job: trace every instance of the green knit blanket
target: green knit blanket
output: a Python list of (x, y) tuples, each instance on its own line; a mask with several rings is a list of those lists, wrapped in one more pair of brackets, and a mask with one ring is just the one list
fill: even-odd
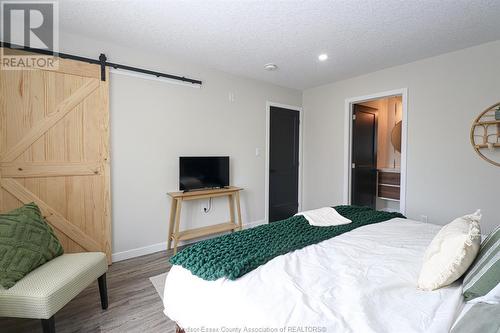
[(234, 280), (264, 264), (276, 257), (334, 237), (362, 226), (385, 221), (398, 217), (405, 218), (402, 214), (396, 213), (377, 211), (367, 207), (347, 206), (335, 206), (336, 211), (353, 222), (349, 224), (326, 227), (311, 226), (303, 216), (295, 216), (284, 220), (229, 234), (199, 242), (181, 251), (170, 259), (170, 264), (179, 265), (189, 270), (195, 275), (205, 280), (216, 280), (223, 277)]

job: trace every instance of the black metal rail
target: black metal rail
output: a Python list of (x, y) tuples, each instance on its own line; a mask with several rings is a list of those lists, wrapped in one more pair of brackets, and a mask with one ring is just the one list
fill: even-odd
[(120, 69), (144, 74), (148, 75), (191, 83), (201, 85), (203, 81), (180, 76), (158, 72), (141, 68), (124, 65), (121, 64), (108, 62), (105, 54), (100, 54), (99, 59), (94, 59), (70, 54), (57, 52), (49, 50), (35, 48), (3, 42), (0, 41), (0, 46), (6, 48), (20, 50), (32, 53), (40, 54), (58, 57), (64, 59), (69, 59), (99, 65), (101, 66), (101, 80), (106, 81), (105, 72), (105, 67), (107, 66), (116, 69)]

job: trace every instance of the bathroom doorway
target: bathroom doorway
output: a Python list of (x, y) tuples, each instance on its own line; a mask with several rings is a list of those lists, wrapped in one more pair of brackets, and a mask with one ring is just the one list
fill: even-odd
[(405, 92), (395, 94), (381, 95), (368, 98), (361, 98), (349, 100), (348, 105), (348, 114), (350, 121), (348, 127), (348, 156), (347, 189), (346, 202), (355, 205), (368, 206), (378, 210), (405, 212), (406, 144), (406, 127)]

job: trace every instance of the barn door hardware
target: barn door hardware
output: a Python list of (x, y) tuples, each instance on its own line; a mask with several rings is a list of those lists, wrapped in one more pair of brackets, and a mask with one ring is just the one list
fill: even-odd
[(106, 81), (104, 66), (111, 67), (115, 69), (120, 69), (155, 76), (159, 78), (163, 78), (185, 82), (197, 85), (202, 85), (202, 81), (187, 77), (164, 73), (131, 66), (108, 62), (105, 54), (101, 54), (98, 59), (94, 59), (70, 54), (62, 53), (44, 49), (33, 48), (25, 46), (8, 43), (0, 41), (0, 47), (2, 47), (40, 54), (53, 56), (65, 59), (68, 59), (100, 65), (101, 67), (101, 80)]
[(106, 81), (106, 62), (107, 58), (105, 54), (101, 53), (99, 57), (100, 64), (101, 68), (101, 81)]

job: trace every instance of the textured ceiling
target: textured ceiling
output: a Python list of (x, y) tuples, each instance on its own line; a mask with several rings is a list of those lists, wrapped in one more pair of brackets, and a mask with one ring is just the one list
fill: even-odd
[[(134, 45), (148, 51), (208, 66), (212, 68), (293, 88), (303, 89), (475, 45), (500, 39), (500, 0), (316, 0), (257, 0), (251, 1), (191, 0), (185, 1), (129, 0), (115, 1), (65, 0), (60, 2), (61, 30), (123, 45)], [(280, 68), (275, 72), (268, 72), (263, 69), (265, 63), (275, 62)], [(330, 59), (319, 63), (317, 55), (327, 53)]]

